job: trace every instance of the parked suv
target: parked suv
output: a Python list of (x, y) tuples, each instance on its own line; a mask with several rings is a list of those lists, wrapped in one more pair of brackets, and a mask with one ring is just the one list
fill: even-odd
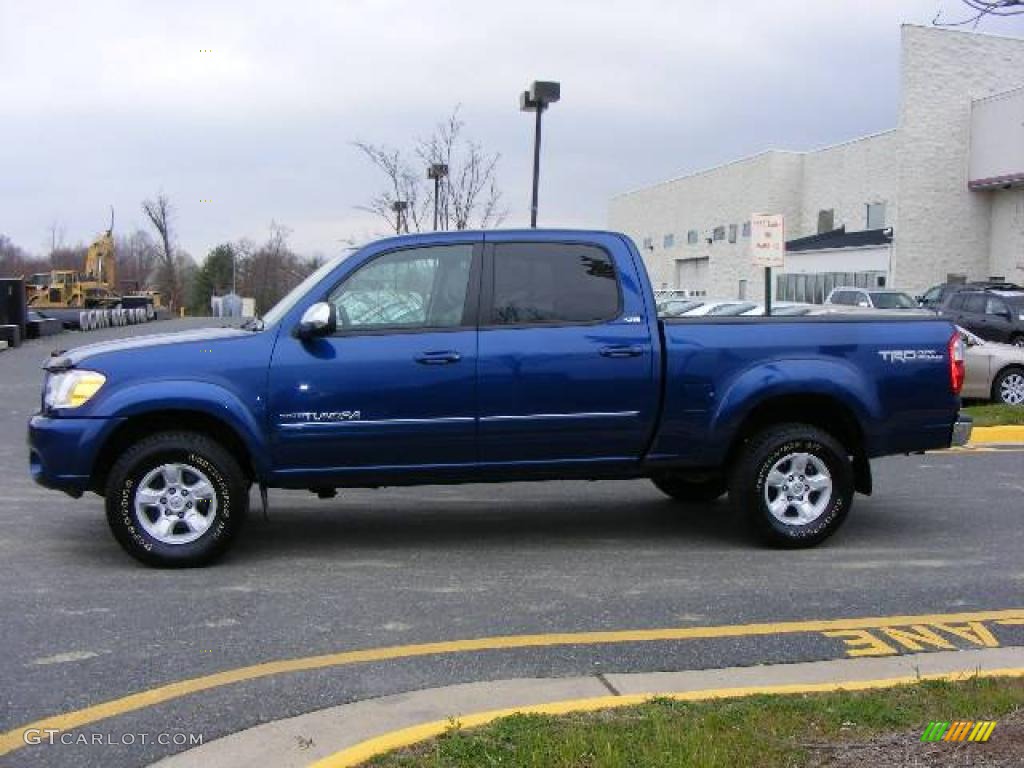
[(866, 289), (853, 287), (838, 287), (833, 289), (825, 300), (825, 304), (851, 306), (866, 308), (889, 309), (914, 309), (918, 307), (917, 303), (907, 294), (899, 291)]
[(978, 290), (965, 290), (953, 295), (942, 308), (942, 314), (957, 324), (986, 340), (1011, 344), (1024, 347), (1024, 291)]
[(929, 289), (922, 295), (917, 297), (918, 303), (922, 308), (938, 310), (955, 294), (966, 290), (982, 290), (986, 289), (1019, 291), (1024, 290), (1024, 287), (1011, 283), (987, 281), (966, 283), (944, 283), (936, 285)]

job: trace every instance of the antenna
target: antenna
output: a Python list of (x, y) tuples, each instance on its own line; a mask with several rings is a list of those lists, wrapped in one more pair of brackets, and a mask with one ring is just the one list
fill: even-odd
[(107, 234), (111, 236), (114, 226), (114, 208), (111, 204), (110, 208), (111, 218), (110, 227)]

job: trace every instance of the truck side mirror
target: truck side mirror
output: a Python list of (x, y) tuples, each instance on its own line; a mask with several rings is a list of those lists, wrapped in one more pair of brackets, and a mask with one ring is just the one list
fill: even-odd
[(317, 337), (331, 335), (336, 331), (337, 324), (335, 307), (327, 302), (318, 302), (309, 307), (304, 313), (299, 324), (296, 328), (294, 334), (298, 339), (307, 340)]

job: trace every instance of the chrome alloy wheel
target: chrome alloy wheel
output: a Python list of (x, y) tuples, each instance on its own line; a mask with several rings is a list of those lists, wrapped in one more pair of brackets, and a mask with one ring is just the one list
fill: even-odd
[(823, 514), (832, 497), (833, 481), (826, 465), (820, 458), (808, 453), (790, 453), (777, 461), (767, 475), (764, 488), (765, 501), (769, 511), (779, 521), (787, 525), (805, 525), (811, 523)]
[(215, 519), (217, 510), (217, 496), (213, 485), (204, 473), (188, 464), (178, 463), (169, 463), (156, 467), (144, 476), (135, 493), (134, 505), (137, 518), (141, 526), (151, 537), (164, 544), (179, 545), (193, 542), (205, 533)]
[(1024, 374), (1018, 373), (1012, 373), (1002, 378), (1000, 383), (999, 394), (1000, 399), (1003, 403), (1011, 405), (1024, 405)]

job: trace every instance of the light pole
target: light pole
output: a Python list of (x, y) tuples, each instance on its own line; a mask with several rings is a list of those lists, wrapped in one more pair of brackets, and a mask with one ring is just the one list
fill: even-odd
[(534, 81), (528, 90), (523, 92), (520, 97), (520, 110), (526, 112), (535, 112), (535, 127), (533, 169), (531, 211), (531, 227), (536, 229), (537, 223), (539, 175), (542, 113), (551, 104), (560, 100), (560, 83), (551, 81)]
[(408, 205), (407, 201), (397, 200), (392, 203), (391, 209), (396, 213), (396, 234), (402, 234), (403, 230), (408, 233), (407, 217), (406, 213)]
[(438, 231), (439, 221), (439, 196), (441, 180), (448, 176), (449, 169), (447, 164), (439, 163), (432, 163), (428, 168), (428, 179), (434, 180), (434, 231)]

